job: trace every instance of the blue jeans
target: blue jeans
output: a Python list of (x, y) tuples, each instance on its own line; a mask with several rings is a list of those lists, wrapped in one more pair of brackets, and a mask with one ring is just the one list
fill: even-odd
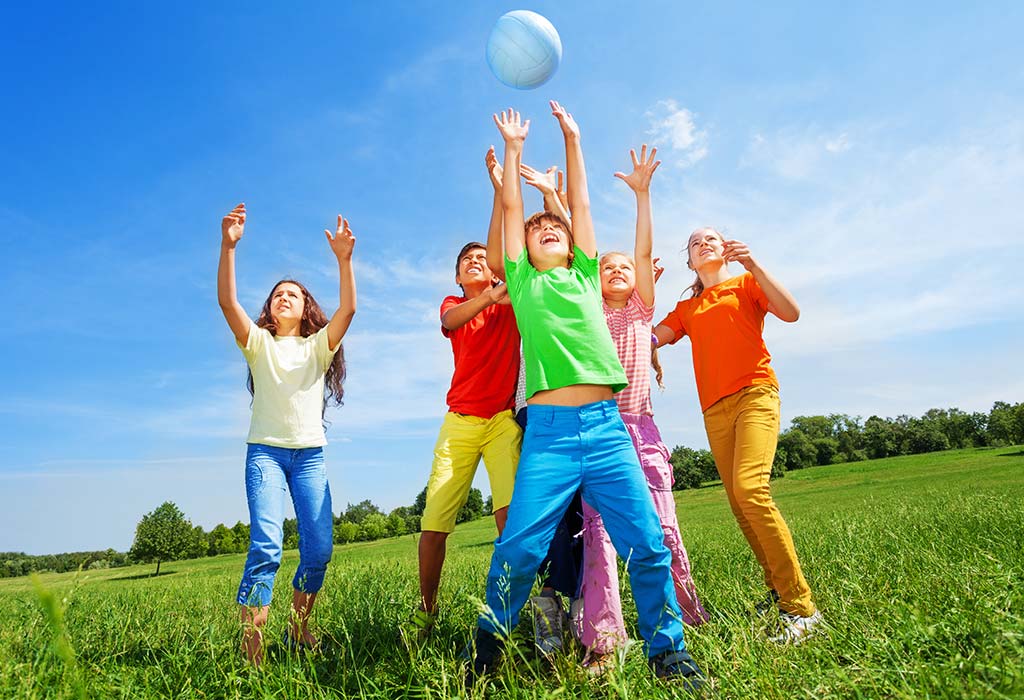
[(581, 488), (583, 498), (601, 513), (608, 534), (618, 554), (626, 561), (639, 618), (639, 631), (646, 643), (648, 656), (685, 649), (685, 639), (671, 572), (671, 554), (664, 544), (662, 528), (634, 448), (613, 400), (574, 407), (531, 405), (506, 528), (496, 541), (487, 582), (486, 601), (489, 609), (477, 622), (484, 631), (505, 635), (517, 624), (519, 611), (528, 598), (539, 563), (543, 559), (556, 528), (576, 490)]
[(333, 548), (333, 518), (331, 498), (322, 447), (294, 449), (257, 444), (248, 444), (245, 476), (250, 522), (250, 546), (237, 597), (238, 604), (249, 606), (266, 606), (271, 602), (274, 579), (281, 561), (285, 509), (285, 491), (290, 491), (297, 520), (299, 539), (300, 562), (293, 581), (293, 587), (301, 592), (314, 593), (321, 589)]

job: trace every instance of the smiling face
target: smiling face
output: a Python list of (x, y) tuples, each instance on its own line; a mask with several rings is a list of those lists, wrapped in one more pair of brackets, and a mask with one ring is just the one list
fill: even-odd
[(277, 326), (286, 325), (297, 322), (302, 319), (305, 303), (303, 291), (297, 284), (290, 282), (282, 282), (277, 285), (271, 295), (269, 302), (271, 315)]
[(464, 292), (467, 286), (481, 288), (485, 288), (493, 285), (493, 275), (487, 264), (486, 255), (486, 249), (478, 244), (471, 243), (464, 247), (459, 256), (456, 267), (456, 283), (463, 287)]
[(568, 266), (571, 260), (572, 240), (569, 231), (564, 223), (558, 217), (545, 213), (529, 217), (525, 226), (526, 247), (531, 263), (539, 270)]
[(711, 228), (703, 228), (696, 231), (689, 237), (687, 250), (688, 254), (688, 264), (693, 270), (698, 271), (709, 266), (720, 266), (725, 263), (722, 256), (724, 240), (719, 232)]
[(604, 299), (626, 301), (634, 290), (636, 285), (636, 274), (635, 265), (629, 257), (620, 253), (608, 253), (601, 257), (599, 268), (602, 291)]

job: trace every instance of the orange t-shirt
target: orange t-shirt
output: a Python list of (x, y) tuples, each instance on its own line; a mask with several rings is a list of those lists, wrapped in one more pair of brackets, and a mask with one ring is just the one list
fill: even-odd
[(694, 371), (702, 412), (719, 400), (751, 385), (766, 384), (778, 387), (776, 375), (770, 365), (770, 356), (762, 336), (763, 326), (768, 304), (767, 298), (751, 273), (747, 272), (704, 290), (699, 296), (679, 302), (660, 324), (669, 327), (675, 334), (673, 344), (687, 334), (691, 340)]

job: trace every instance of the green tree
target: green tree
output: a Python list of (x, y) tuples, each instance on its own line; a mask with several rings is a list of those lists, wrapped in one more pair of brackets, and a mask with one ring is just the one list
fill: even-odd
[(137, 526), (134, 542), (130, 552), (131, 557), (136, 561), (149, 562), (156, 561), (157, 567), (154, 575), (159, 575), (161, 561), (179, 559), (185, 557), (194, 543), (193, 528), (180, 509), (172, 502), (168, 501), (144, 516)]
[(785, 467), (787, 471), (806, 468), (817, 464), (818, 451), (811, 438), (802, 430), (794, 426), (783, 432), (779, 437), (778, 446), (785, 453), (786, 459)]
[(459, 523), (470, 521), (478, 518), (484, 514), (484, 502), (482, 492), (476, 488), (471, 488), (467, 496), (466, 502), (460, 509), (457, 515), (456, 522)]
[(350, 522), (342, 520), (341, 522), (334, 526), (334, 542), (340, 544), (346, 544), (357, 540), (359, 536), (359, 526)]
[(387, 517), (387, 532), (388, 536), (397, 536), (405, 534), (407, 530), (406, 516), (402, 513), (407, 509), (403, 508), (397, 508)]
[(380, 511), (366, 515), (359, 527), (359, 540), (364, 541), (370, 541), (380, 539), (387, 535), (387, 518)]
[(345, 512), (343, 518), (348, 521), (356, 524), (361, 525), (368, 516), (372, 514), (383, 515), (377, 506), (367, 499), (357, 504), (348, 504)]
[(211, 556), (220, 554), (231, 553), (237, 551), (237, 544), (234, 531), (221, 523), (215, 526), (208, 536), (209, 547), (207, 552)]

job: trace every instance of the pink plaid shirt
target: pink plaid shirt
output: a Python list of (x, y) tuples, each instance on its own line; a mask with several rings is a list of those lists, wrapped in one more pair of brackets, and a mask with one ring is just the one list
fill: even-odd
[(624, 308), (619, 309), (603, 304), (606, 322), (629, 385), (615, 396), (621, 413), (652, 416), (653, 410), (650, 395), (650, 375), (652, 348), (651, 338), (654, 309), (646, 307), (635, 289)]

